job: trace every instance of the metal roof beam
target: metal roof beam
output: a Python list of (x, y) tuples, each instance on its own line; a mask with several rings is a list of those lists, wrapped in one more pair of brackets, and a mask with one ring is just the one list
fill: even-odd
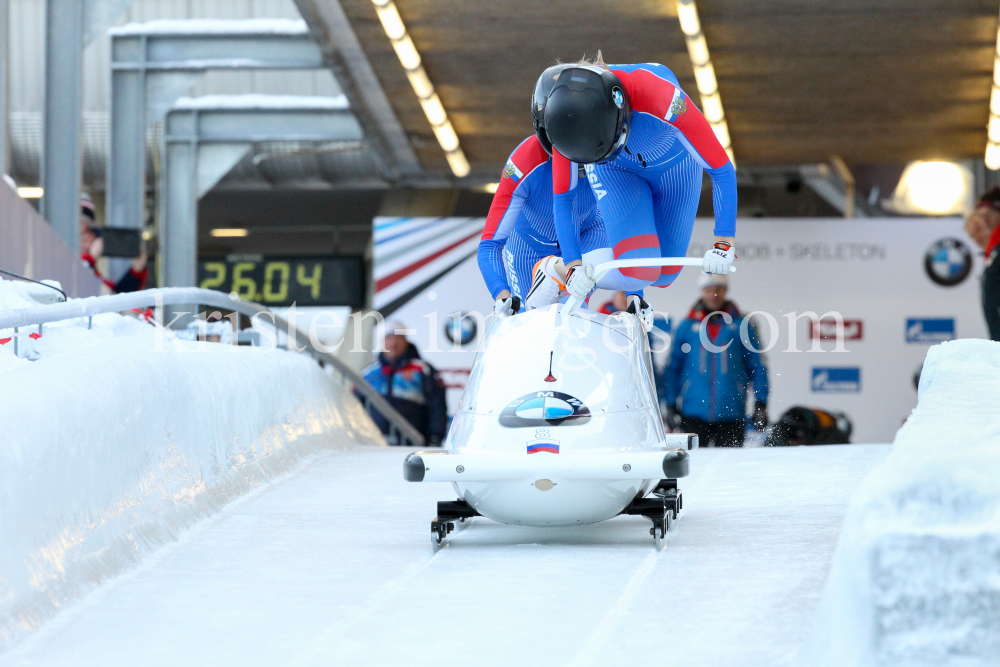
[(379, 155), (390, 158), (387, 162), (394, 176), (406, 180), (419, 180), (422, 168), (407, 135), (394, 110), (345, 13), (338, 0), (295, 0), (296, 5), (322, 48), (326, 62), (339, 82), (352, 107), (356, 110), (366, 132), (377, 139)]
[(232, 21), (216, 20), (188, 20), (154, 21), (142, 24), (131, 24), (110, 30), (112, 41), (112, 70), (143, 70), (204, 71), (211, 69), (308, 69), (324, 67), (322, 52), (312, 38), (304, 22), (291, 20), (253, 19)]
[[(296, 105), (294, 97), (274, 96), (273, 105), (267, 105), (269, 95), (242, 96), (220, 96), (207, 97), (222, 101), (220, 106), (207, 105), (198, 99), (182, 100), (169, 112), (164, 138), (167, 143), (196, 140), (201, 143), (224, 142), (307, 141), (315, 142), (346, 141), (359, 141), (364, 138), (361, 127), (344, 100), (342, 105), (339, 98), (328, 98), (332, 103), (325, 108), (307, 103), (315, 98), (307, 98)], [(247, 106), (224, 104), (227, 98), (237, 101), (246, 100)]]

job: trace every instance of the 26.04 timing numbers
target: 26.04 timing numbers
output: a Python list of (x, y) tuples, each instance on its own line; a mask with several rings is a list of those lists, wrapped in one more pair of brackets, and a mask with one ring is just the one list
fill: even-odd
[[(258, 264), (254, 262), (240, 262), (232, 265), (232, 271), (229, 276), (229, 264), (222, 262), (204, 262), (203, 267), (204, 271), (211, 275), (200, 282), (200, 288), (236, 292), (241, 299), (267, 303), (283, 303), (289, 301), (289, 290), (293, 269), (292, 263), (285, 261), (271, 261), (264, 265), (262, 285), (258, 286), (257, 279), (251, 274), (256, 274)], [(294, 267), (294, 277), (295, 283), (292, 287), (295, 295), (304, 300), (319, 300), (321, 295), (322, 264), (313, 262), (311, 267), (304, 263), (297, 263)], [(224, 289), (229, 279), (232, 280), (228, 290)]]

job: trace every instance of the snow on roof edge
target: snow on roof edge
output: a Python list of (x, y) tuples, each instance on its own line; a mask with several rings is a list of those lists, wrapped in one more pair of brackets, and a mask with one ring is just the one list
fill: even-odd
[(275, 19), (241, 19), (237, 20), (217, 19), (162, 19), (139, 23), (132, 23), (108, 29), (108, 34), (113, 35), (188, 34), (286, 34), (291, 35), (308, 34), (308, 28), (304, 20), (277, 18)]
[(237, 109), (314, 109), (345, 110), (350, 108), (345, 94), (334, 97), (252, 94), (242, 95), (208, 95), (195, 98), (187, 97), (179, 98), (173, 108), (186, 110)]

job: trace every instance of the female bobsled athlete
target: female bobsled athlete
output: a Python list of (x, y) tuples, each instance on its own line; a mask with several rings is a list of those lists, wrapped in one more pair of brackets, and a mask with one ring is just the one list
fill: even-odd
[[(704, 256), (704, 273), (727, 273), (733, 259), (737, 194), (735, 168), (704, 116), (681, 89), (674, 74), (664, 65), (648, 63), (636, 65), (605, 65), (599, 52), (595, 63), (563, 64), (546, 69), (538, 79), (531, 106), (538, 141), (552, 156), (555, 230), (565, 264), (570, 268), (566, 287), (573, 295), (594, 289), (592, 269), (583, 258), (570, 212), (574, 190), (578, 188), (577, 164), (585, 164), (615, 259), (648, 258), (686, 255), (701, 191), (703, 169), (712, 177), (716, 243)], [(681, 267), (627, 268), (608, 275), (617, 281), (608, 287), (629, 293), (629, 309), (649, 309), (641, 297), (647, 284), (664, 287), (672, 283)]]
[[(551, 159), (535, 135), (523, 141), (509, 157), (492, 203), (478, 250), (478, 263), (487, 286), (495, 301), (495, 311), (499, 316), (516, 314), (520, 303), (529, 309), (546, 306), (554, 302), (563, 288), (567, 272), (560, 255), (553, 215), (553, 194)], [(612, 256), (591, 188), (586, 180), (567, 197), (567, 217), (579, 259), (584, 258), (591, 264), (609, 260)]]

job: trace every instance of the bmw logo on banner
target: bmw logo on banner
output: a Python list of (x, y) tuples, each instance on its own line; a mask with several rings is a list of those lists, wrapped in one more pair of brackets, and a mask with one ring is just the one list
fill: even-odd
[(454, 313), (449, 318), (445, 324), (444, 331), (447, 338), (454, 344), (465, 346), (475, 339), (477, 330), (477, 326), (475, 318), (465, 313)]
[(591, 416), (589, 410), (582, 401), (568, 394), (554, 391), (538, 391), (522, 396), (508, 404), (501, 413), (499, 419), (500, 425), (508, 428), (539, 426), (558, 426), (581, 425), (587, 423)]
[(929, 278), (938, 285), (949, 287), (956, 286), (965, 280), (970, 274), (973, 262), (971, 253), (965, 243), (955, 238), (946, 238), (938, 241), (927, 250), (924, 263), (926, 272)]

